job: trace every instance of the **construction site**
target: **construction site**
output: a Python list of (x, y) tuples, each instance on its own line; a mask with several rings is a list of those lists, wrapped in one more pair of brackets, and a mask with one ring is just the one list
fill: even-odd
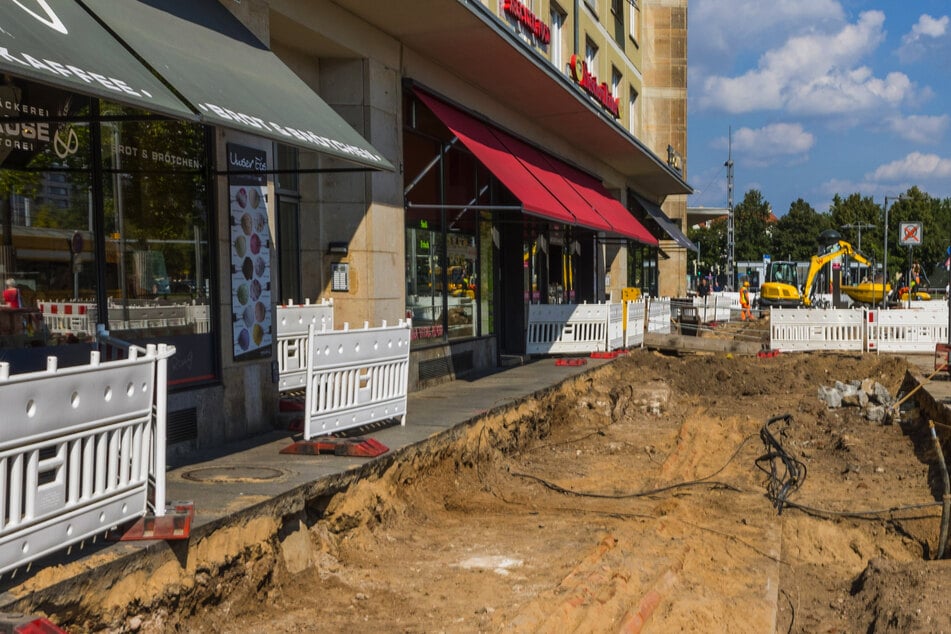
[[(769, 319), (726, 324), (691, 338), (561, 368), (549, 357), (466, 383), (469, 396), (433, 388), (411, 396), (407, 426), (419, 439), (399, 446), (399, 426), (372, 433), (392, 449), (378, 457), (279, 455), (292, 433), (279, 431), (266, 442), (171, 467), (169, 491), (196, 497), (196, 525), (188, 541), (94, 546), (5, 580), (4, 609), (43, 615), (70, 632), (478, 632), (731, 631), (764, 632), (951, 632), (943, 599), (948, 593), (946, 481), (940, 440), (951, 428), (944, 396), (951, 397), (947, 370), (932, 371), (932, 357), (841, 353), (752, 354), (741, 343), (762, 337)], [(281, 475), (268, 481), (267, 468)]]

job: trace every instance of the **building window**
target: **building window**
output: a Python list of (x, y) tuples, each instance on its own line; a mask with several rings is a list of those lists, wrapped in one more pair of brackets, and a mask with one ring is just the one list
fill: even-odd
[(596, 18), (598, 14), (598, 0), (585, 0), (585, 4), (594, 15)]
[(614, 39), (623, 51), (625, 42), (625, 24), (623, 12), (624, 4), (629, 0), (611, 0), (611, 9), (614, 25)]
[(597, 63), (598, 65), (598, 47), (590, 38), (586, 38), (585, 59), (588, 71), (594, 76), (598, 76)]
[(639, 108), (638, 93), (636, 89), (632, 87), (630, 91), (629, 102), (629, 128), (631, 133), (637, 136), (638, 130), (639, 115), (638, 112)]
[(619, 98), (620, 94), (620, 88), (622, 80), (622, 75), (620, 71), (616, 68), (612, 66), (611, 81), (611, 94), (615, 99)]
[(559, 7), (552, 2), (550, 13), (551, 29), (551, 38), (550, 51), (552, 64), (561, 71), (565, 71), (566, 67), (566, 62), (564, 56), (565, 47), (564, 40), (566, 33), (565, 25), (567, 14)]
[(640, 8), (638, 2), (635, 0), (629, 0), (631, 4), (629, 14), (629, 34), (631, 38), (636, 44), (639, 40)]

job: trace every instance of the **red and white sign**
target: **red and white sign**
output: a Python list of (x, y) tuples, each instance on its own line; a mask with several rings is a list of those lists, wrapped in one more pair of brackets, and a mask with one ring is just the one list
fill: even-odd
[(922, 222), (901, 222), (899, 231), (900, 239), (900, 245), (905, 246), (921, 246), (923, 238)]
[(597, 78), (589, 72), (586, 63), (581, 56), (574, 54), (570, 60), (570, 65), (572, 77), (587, 93), (593, 97), (616, 118), (620, 118), (619, 99), (614, 97), (610, 87), (604, 82), (599, 84)]

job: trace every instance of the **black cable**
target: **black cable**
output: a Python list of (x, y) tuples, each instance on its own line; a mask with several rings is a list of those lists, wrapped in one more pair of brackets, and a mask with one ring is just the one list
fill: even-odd
[(710, 480), (723, 471), (735, 458), (748, 441), (755, 437), (755, 434), (751, 434), (742, 441), (727, 461), (716, 471), (704, 477), (695, 480), (678, 483), (654, 489), (624, 494), (608, 494), (576, 491), (562, 487), (554, 483), (533, 475), (516, 472), (509, 472), (514, 476), (533, 480), (554, 491), (564, 494), (585, 497), (609, 499), (625, 499), (649, 496), (680, 488), (701, 485), (711, 485), (717, 488), (724, 488), (739, 492), (743, 490), (731, 484), (719, 481)]
[[(792, 416), (788, 413), (768, 419), (761, 429), (759, 434), (766, 448), (766, 453), (755, 460), (755, 465), (762, 471), (767, 474), (766, 484), (767, 496), (781, 515), (784, 506), (788, 505), (788, 497), (800, 487), (806, 476), (807, 470), (805, 464), (789, 455), (769, 427), (783, 421), (783, 426), (778, 432), (780, 436), (785, 437), (787, 429), (792, 420)], [(768, 470), (764, 465), (768, 465)]]
[[(767, 475), (766, 487), (767, 495), (780, 514), (785, 507), (792, 507), (812, 515), (823, 516), (846, 517), (856, 519), (869, 519), (884, 515), (891, 515), (900, 512), (940, 506), (942, 502), (934, 502), (894, 507), (883, 509), (852, 511), (840, 511), (820, 509), (791, 501), (788, 497), (800, 488), (805, 479), (807, 470), (805, 464), (790, 455), (784, 448), (771, 429), (773, 425), (782, 422), (783, 426), (776, 432), (783, 439), (792, 420), (790, 413), (770, 418), (761, 429), (760, 436), (766, 446), (767, 453), (756, 460), (756, 466)], [(918, 519), (905, 517), (901, 519)]]

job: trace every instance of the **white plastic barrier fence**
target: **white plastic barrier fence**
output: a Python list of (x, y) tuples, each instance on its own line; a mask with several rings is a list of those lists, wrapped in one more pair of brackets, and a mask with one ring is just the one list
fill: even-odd
[(642, 346), (644, 342), (644, 335), (646, 307), (646, 300), (642, 298), (638, 300), (626, 302), (627, 320), (625, 328), (625, 335), (624, 348), (630, 348)]
[[(200, 304), (136, 305), (124, 306), (110, 300), (108, 308), (110, 330), (142, 329), (184, 326), (194, 324), (195, 332), (205, 333), (210, 331), (209, 306)], [(43, 301), (38, 304), (43, 314), (43, 319), (49, 331), (54, 334), (83, 333), (91, 334), (96, 332), (98, 311), (95, 302), (51, 302)]]
[[(702, 323), (721, 322), (727, 322), (731, 320), (732, 315), (733, 303), (731, 298), (725, 297), (720, 293), (710, 295), (705, 298), (697, 297), (693, 297), (693, 306), (697, 309), (697, 313)], [(735, 310), (739, 310), (738, 296), (736, 302), (737, 306)]]
[(865, 347), (865, 311), (861, 309), (814, 309), (798, 308), (794, 309), (772, 308), (770, 312), (770, 341), (771, 349), (785, 351), (823, 350), (832, 351), (863, 351)]
[(99, 352), (92, 352), (88, 365), (58, 369), (55, 357), (49, 357), (46, 371), (10, 375), (9, 363), (0, 363), (0, 401), (5, 411), (0, 429), (0, 574), (114, 528), (148, 513), (150, 476), (154, 481), (152, 506), (157, 517), (165, 514), (165, 459), (167, 359), (176, 351), (171, 345), (150, 346), (146, 349), (130, 346), (126, 360), (101, 361)]
[(607, 308), (608, 313), (607, 320), (607, 351), (619, 350), (624, 344), (624, 338), (623, 305), (620, 303), (608, 303)]
[(86, 333), (91, 334), (95, 332), (96, 328), (97, 315), (96, 304), (87, 302), (50, 302), (45, 301), (37, 303), (43, 314), (43, 319), (49, 331), (56, 334), (75, 333)]
[(648, 300), (647, 314), (647, 332), (654, 333), (671, 334), (671, 303), (669, 298), (652, 298)]
[(398, 418), (405, 426), (408, 380), (411, 320), (401, 320), (397, 326), (388, 327), (385, 322), (378, 328), (365, 327), (360, 330), (350, 330), (346, 323), (343, 330), (318, 330), (314, 323), (308, 324), (308, 362), (306, 366), (305, 419), (304, 440), (388, 419)]
[(924, 303), (944, 305), (944, 311), (938, 308), (921, 310), (909, 309), (879, 310), (873, 309), (867, 310), (867, 348), (870, 351), (911, 353), (915, 352), (934, 353), (936, 343), (948, 343), (948, 314), (947, 305), (942, 302), (920, 302)]
[(279, 386), (280, 392), (304, 389), (306, 384), (307, 343), (309, 338), (309, 328), (312, 324), (317, 331), (333, 330), (333, 300), (322, 299), (320, 303), (312, 304), (307, 299), (303, 305), (295, 305), (292, 300), (285, 306), (277, 306), (276, 312), (277, 351)]
[[(620, 304), (530, 304), (526, 334), (526, 353), (531, 354), (566, 354), (599, 352), (608, 351), (611, 342), (619, 347), (623, 340), (622, 329), (622, 311), (612, 312), (612, 306), (617, 306), (620, 310)], [(618, 331), (609, 343), (609, 322), (615, 324)]]

